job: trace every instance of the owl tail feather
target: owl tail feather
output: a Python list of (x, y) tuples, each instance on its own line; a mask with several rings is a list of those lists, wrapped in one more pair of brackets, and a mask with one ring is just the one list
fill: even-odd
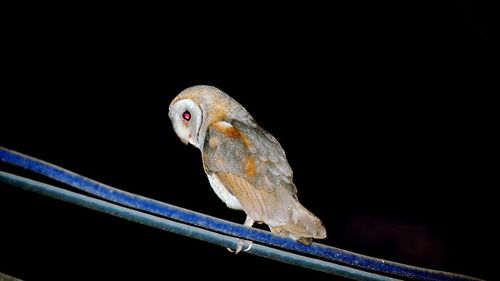
[(312, 244), (312, 239), (322, 239), (326, 237), (326, 230), (319, 218), (318, 218), (298, 202), (296, 202), (297, 206), (293, 209), (292, 214), (290, 220), (286, 224), (274, 227), (270, 227), (272, 233), (276, 233), (290, 237), (295, 240), (301, 243), (308, 245)]

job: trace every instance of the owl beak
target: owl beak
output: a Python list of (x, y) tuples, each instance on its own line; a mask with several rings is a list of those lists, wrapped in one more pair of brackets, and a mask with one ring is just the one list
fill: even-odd
[(190, 144), (189, 143), (189, 137), (183, 136), (179, 134), (178, 133), (178, 137), (181, 142), (186, 145)]

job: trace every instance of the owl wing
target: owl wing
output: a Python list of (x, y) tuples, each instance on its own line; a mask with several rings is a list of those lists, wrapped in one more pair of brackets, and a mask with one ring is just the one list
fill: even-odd
[(286, 159), (285, 153), (275, 138), (260, 127), (248, 125), (238, 121), (231, 122), (219, 121), (209, 127), (203, 148), (203, 160), (205, 171), (211, 175), (215, 175), (231, 194), (237, 198), (245, 212), (256, 221), (263, 221), (270, 225), (279, 225), (285, 223), (289, 218), (292, 210), (297, 202), (296, 194), (297, 190), (292, 180), (293, 173)]

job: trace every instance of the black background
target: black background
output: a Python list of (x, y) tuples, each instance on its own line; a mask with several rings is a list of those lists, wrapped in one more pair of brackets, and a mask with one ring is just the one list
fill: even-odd
[[(68, 8), (63, 12), (41, 13), (37, 7), (23, 8), (7, 21), (2, 48), (2, 92), (0, 102), (0, 145), (44, 160), (121, 189), (236, 222), (243, 222), (245, 214), (227, 209), (213, 193), (203, 172), (199, 150), (182, 144), (174, 134), (167, 115), (169, 102), (184, 88), (199, 84), (216, 85), (245, 106), (258, 122), (278, 139), (288, 155), (301, 202), (323, 220), (329, 234), (325, 244), (385, 259), (491, 279), (492, 261), (485, 256), (494, 249), (492, 212), (494, 199), (490, 190), (497, 186), (489, 181), (492, 136), (496, 127), (491, 126), (494, 113), (487, 64), (493, 60), (488, 44), (492, 36), (488, 8), (480, 3), (459, 2), (445, 3), (357, 3), (322, 6), (287, 5), (278, 7), (260, 6), (188, 7), (180, 10), (169, 7), (118, 7)], [(0, 186), (0, 271), (27, 280), (63, 280), (116, 278), (150, 280), (199, 277), (232, 280), (244, 277), (288, 277), (327, 279), (331, 276), (243, 254), (234, 256), (224, 249), (105, 215), (7, 186)], [(3, 164), (2, 170), (44, 179)]]

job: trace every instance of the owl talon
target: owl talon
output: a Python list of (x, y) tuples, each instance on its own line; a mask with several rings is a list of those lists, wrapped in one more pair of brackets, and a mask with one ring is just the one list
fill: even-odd
[(249, 241), (249, 245), (248, 245), (247, 249), (246, 249), (242, 251), (246, 252), (250, 251), (253, 245), (253, 242), (251, 241)]
[(247, 252), (252, 248), (253, 243), (254, 242), (250, 241), (239, 239), (237, 243), (236, 249), (234, 250), (230, 249), (232, 248), (227, 248), (228, 251), (232, 253), (238, 254), (243, 248), (244, 243), (247, 242), (249, 243), (248, 247), (242, 251)]

